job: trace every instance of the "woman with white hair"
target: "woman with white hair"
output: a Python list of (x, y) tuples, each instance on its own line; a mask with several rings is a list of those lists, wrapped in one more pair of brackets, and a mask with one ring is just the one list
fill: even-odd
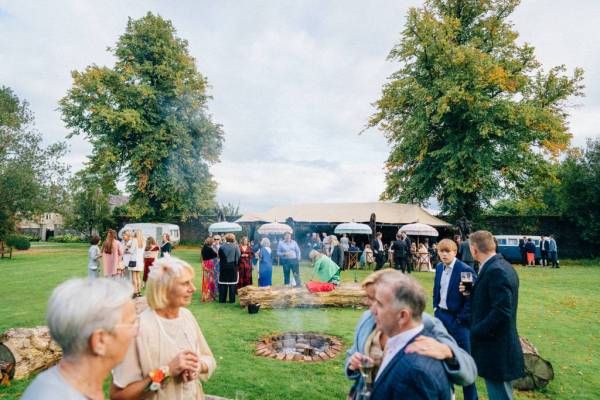
[(149, 308), (140, 314), (138, 336), (130, 346), (124, 361), (113, 370), (113, 382), (110, 390), (111, 400), (150, 398), (160, 400), (191, 399), (197, 400), (205, 398), (200, 381), (206, 381), (212, 374), (216, 367), (216, 361), (193, 314), (186, 308), (191, 302), (196, 289), (193, 283), (194, 277), (194, 270), (189, 264), (175, 257), (165, 257), (156, 261), (150, 269), (145, 293)]
[(122, 361), (132, 340), (136, 336), (138, 327), (134, 304), (131, 299), (132, 291), (131, 286), (122, 280), (100, 279), (73, 279), (63, 283), (54, 290), (48, 303), (47, 322), (52, 339), (60, 345), (63, 351), (63, 358), (58, 364), (37, 376), (24, 393), (22, 400), (43, 400), (58, 399), (71, 400), (104, 399), (103, 388), (104, 381), (114, 367)]
[(261, 240), (260, 245), (261, 246), (258, 252), (259, 261), (258, 282), (259, 287), (264, 287), (272, 285), (272, 269), (271, 244), (269, 239), (265, 237)]

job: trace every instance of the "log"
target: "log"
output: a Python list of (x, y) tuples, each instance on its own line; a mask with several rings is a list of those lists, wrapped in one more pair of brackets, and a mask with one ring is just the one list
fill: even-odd
[(329, 292), (311, 293), (304, 287), (298, 288), (291, 288), (283, 286), (261, 287), (251, 286), (247, 286), (238, 290), (240, 306), (245, 307), (250, 304), (260, 304), (262, 309), (273, 308), (292, 308), (297, 307), (301, 308), (316, 307), (366, 307), (366, 294), (359, 284), (349, 283), (342, 283), (334, 290)]
[(531, 390), (543, 388), (554, 378), (554, 371), (551, 363), (541, 357), (536, 347), (527, 339), (523, 337), (520, 337), (520, 341), (524, 356), (525, 368), (525, 377), (513, 381), (513, 386), (520, 390)]
[(1, 335), (0, 340), (10, 351), (13, 355), (15, 359), (15, 364), (14, 379), (22, 379), (27, 377), (32, 374), (50, 367), (58, 362), (62, 356), (62, 351), (58, 344), (51, 339), (48, 328), (45, 325), (32, 328), (15, 328), (7, 330)]

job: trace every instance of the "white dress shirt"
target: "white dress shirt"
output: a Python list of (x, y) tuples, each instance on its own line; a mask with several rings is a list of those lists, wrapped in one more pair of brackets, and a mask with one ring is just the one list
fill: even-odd
[(386, 344), (383, 359), (375, 379), (376, 381), (389, 363), (396, 355), (400, 350), (404, 348), (409, 341), (415, 336), (424, 328), (424, 324), (420, 324), (416, 327), (408, 330), (389, 338)]
[(440, 300), (438, 306), (440, 308), (446, 310), (448, 309), (447, 304), (447, 297), (450, 280), (454, 266), (456, 262), (456, 258), (455, 257), (449, 266), (444, 264), (444, 268), (441, 276), (440, 283)]

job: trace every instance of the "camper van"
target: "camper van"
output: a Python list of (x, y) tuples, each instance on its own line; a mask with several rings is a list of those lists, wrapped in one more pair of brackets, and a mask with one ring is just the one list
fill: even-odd
[(494, 235), (498, 243), (497, 253), (502, 254), (504, 258), (510, 262), (517, 263), (521, 263), (521, 254), (518, 246), (519, 240), (525, 236), (526, 239), (531, 238), (536, 247), (535, 258), (537, 264), (541, 258), (541, 254), (539, 246), (541, 238), (540, 236), (525, 235)]
[(178, 225), (165, 223), (128, 223), (118, 232), (118, 237), (122, 238), (123, 231), (128, 230), (131, 232), (141, 229), (145, 239), (150, 236), (154, 237), (160, 245), (162, 236), (165, 233), (169, 234), (171, 243), (175, 245), (179, 244), (180, 240), (180, 230)]

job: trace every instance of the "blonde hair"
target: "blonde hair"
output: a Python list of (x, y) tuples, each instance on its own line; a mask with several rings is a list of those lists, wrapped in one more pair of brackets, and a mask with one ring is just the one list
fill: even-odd
[(158, 259), (154, 263), (150, 268), (148, 276), (146, 291), (145, 293), (149, 307), (153, 309), (163, 309), (168, 307), (168, 293), (176, 279), (182, 276), (184, 270), (186, 269), (195, 277), (195, 270), (186, 262), (176, 257), (169, 256)]
[(438, 243), (437, 248), (438, 251), (451, 251), (456, 252), (457, 250), (457, 246), (456, 242), (450, 239), (443, 239)]
[(339, 240), (338, 242), (337, 236), (333, 235), (331, 235), (330, 238), (330, 245), (332, 248), (338, 245), (339, 245)]
[(385, 269), (377, 270), (369, 275), (362, 281), (361, 286), (362, 288), (366, 288), (367, 286), (372, 284), (376, 284), (379, 279), (383, 274), (388, 272), (391, 271), (395, 271), (395, 270), (391, 268), (387, 268)]
[(136, 240), (137, 248), (143, 248), (144, 246), (143, 233), (141, 229), (137, 229), (134, 234), (134, 239)]

